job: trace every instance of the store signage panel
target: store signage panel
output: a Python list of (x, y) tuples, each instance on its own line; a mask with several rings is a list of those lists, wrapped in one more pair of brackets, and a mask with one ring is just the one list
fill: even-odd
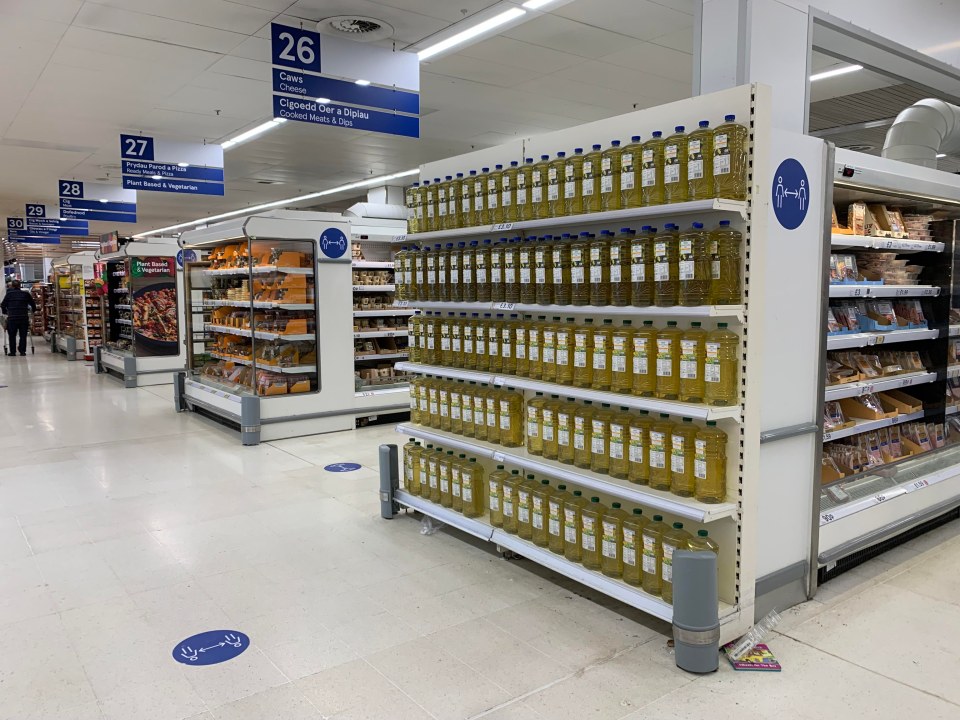
[(416, 53), (399, 51), (366, 43), (359, 43), (351, 39), (324, 35), (320, 51), (323, 73), (327, 75), (351, 80), (364, 79), (374, 84), (416, 92), (420, 92), (420, 62)]
[(173, 659), (180, 663), (187, 665), (201, 666), (217, 664), (233, 659), (243, 653), (250, 645), (250, 638), (245, 634), (235, 630), (215, 630), (197, 634), (185, 639), (174, 647), (172, 654)]
[(134, 346), (138, 356), (166, 356), (177, 355), (179, 351), (177, 297), (176, 288), (176, 263), (173, 257), (135, 257), (130, 259), (130, 279), (132, 290)]
[(19, 218), (25, 224), (18, 228), (7, 228), (15, 230), (25, 230), (26, 234), (39, 237), (49, 237), (65, 235), (72, 236), (85, 236), (89, 234), (89, 223), (81, 220), (63, 219), (56, 216), (56, 208), (52, 208), (44, 204), (34, 203), (26, 203), (25, 208), (25, 218)]
[(273, 68), (273, 88), (274, 92), (312, 99), (321, 97), (348, 104), (415, 114), (420, 113), (419, 94), (388, 88), (382, 88), (374, 85), (364, 86), (351, 82), (302, 73), (293, 72), (280, 68)]
[(774, 173), (771, 191), (772, 206), (776, 217), (781, 226), (788, 230), (793, 230), (799, 227), (805, 219), (810, 202), (811, 194), (808, 176), (800, 162), (793, 158), (787, 158), (781, 162)]
[(321, 41), (319, 33), (314, 31), (271, 23), (272, 64), (320, 73), (321, 71)]
[(110, 254), (118, 252), (119, 248), (119, 234), (115, 230), (114, 232), (102, 234), (100, 236), (100, 254)]
[(306, 100), (274, 95), (274, 117), (316, 124), (418, 138), (419, 134), (419, 118), (336, 104), (319, 104), (312, 100)]
[(220, 145), (182, 142), (145, 136), (120, 134), (123, 187), (127, 189), (191, 194), (224, 195), (223, 149)]
[(72, 219), (136, 223), (136, 191), (111, 185), (61, 179), (58, 184), (60, 215), (65, 218)]
[(31, 218), (42, 218), (46, 217), (46, 206), (42, 204), (36, 204), (28, 203), (25, 205), (26, 217)]

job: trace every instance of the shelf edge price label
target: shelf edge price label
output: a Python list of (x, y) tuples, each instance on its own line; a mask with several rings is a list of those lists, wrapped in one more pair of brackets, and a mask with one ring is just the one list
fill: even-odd
[(834, 515), (830, 513), (822, 513), (820, 516), (820, 524), (823, 525), (828, 524), (832, 522), (836, 519)]
[(512, 311), (515, 307), (515, 303), (501, 302), (496, 304), (496, 309)]
[(514, 223), (499, 223), (491, 226), (491, 232), (495, 232), (512, 230)]
[(832, 440), (833, 438), (833, 433), (831, 432), (825, 432), (823, 435), (823, 442), (828, 442)]
[(492, 458), (495, 462), (503, 462), (505, 461), (505, 457), (503, 453), (499, 452), (494, 452)]
[(406, 234), (401, 234), (393, 236), (392, 241), (392, 242), (396, 243), (399, 242), (403, 242), (406, 240), (407, 236)]
[(401, 308), (407, 308), (409, 305), (409, 301), (405, 300), (396, 300), (394, 303), (394, 307)]

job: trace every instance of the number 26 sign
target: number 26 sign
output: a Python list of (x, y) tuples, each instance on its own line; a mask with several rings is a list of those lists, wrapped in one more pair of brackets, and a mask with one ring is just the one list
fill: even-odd
[(318, 32), (272, 23), (271, 28), (272, 64), (279, 65), (319, 73), (321, 69), (320, 56), (320, 36)]

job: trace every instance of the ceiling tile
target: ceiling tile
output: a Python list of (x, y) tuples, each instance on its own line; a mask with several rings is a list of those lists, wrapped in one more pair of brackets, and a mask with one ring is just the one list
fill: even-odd
[(647, 39), (693, 27), (693, 14), (682, 12), (650, 0), (590, 0), (569, 3), (556, 9), (555, 14), (586, 25), (604, 29), (622, 35), (626, 35), (641, 39)]
[(589, 85), (594, 85), (620, 92), (625, 103), (636, 102), (635, 97), (649, 97), (663, 98), (662, 103), (689, 97), (691, 92), (692, 78), (689, 74), (685, 80), (676, 80), (598, 61), (590, 61), (559, 71), (555, 76)]
[(651, 42), (639, 41), (627, 47), (600, 58), (603, 62), (685, 82), (690, 85), (692, 77), (692, 55), (681, 51), (655, 44)]
[(562, 17), (550, 14), (546, 14), (505, 31), (502, 35), (517, 40), (544, 47), (560, 50), (566, 53), (588, 58), (597, 58), (610, 53), (617, 48), (617, 44), (622, 40), (623, 35), (599, 28), (590, 26)]
[(277, 13), (224, 0), (160, 0), (90, 0), (90, 2), (122, 10), (141, 13), (149, 18), (164, 18), (247, 35), (255, 33), (272, 20)]
[(501, 0), (457, 0), (457, 2), (439, 2), (435, 0), (375, 0), (375, 4), (381, 5), (388, 8), (408, 11), (454, 23), (468, 18), (480, 11), (498, 4)]
[(542, 74), (519, 65), (513, 66), (453, 54), (439, 59), (429, 65), (430, 72), (441, 75), (458, 78), (501, 87), (513, 87), (521, 83), (532, 79)]
[(360, 15), (384, 21), (393, 27), (395, 32), (393, 38), (399, 42), (407, 44), (416, 42), (447, 27), (450, 22), (426, 15), (388, 6), (368, 0), (300, 0), (284, 12), (285, 14), (316, 22), (322, 19), (339, 15)]
[(0, 16), (4, 17), (2, 25), (8, 21), (8, 17), (26, 17), (53, 21), (59, 23), (69, 25), (83, 4), (83, 0), (4, 0), (0, 5)]
[(229, 55), (222, 58), (210, 67), (210, 72), (252, 79), (272, 84), (272, 67), (270, 63)]
[[(455, 57), (467, 57), (502, 63), (506, 62), (512, 66), (519, 67), (543, 74), (550, 73), (584, 61), (583, 57), (543, 46), (519, 41), (508, 37), (496, 35), (484, 41), (463, 48)], [(425, 63), (423, 67), (429, 71), (434, 63)]]

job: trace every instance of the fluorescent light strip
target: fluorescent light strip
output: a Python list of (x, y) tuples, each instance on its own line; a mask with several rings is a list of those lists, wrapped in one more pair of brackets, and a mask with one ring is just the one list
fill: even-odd
[(189, 228), (232, 217), (251, 214), (264, 210), (277, 208), (354, 189), (375, 185), (419, 173), (419, 169), (415, 168), (389, 175), (372, 178), (304, 195), (271, 202), (245, 208), (153, 230), (133, 235), (134, 238), (140, 238), (181, 229)]
[(357, 79), (356, 81), (355, 79), (355, 84), (362, 86), (367, 86), (371, 84), (371, 81), (363, 79)]
[(809, 76), (809, 81), (813, 82), (819, 80), (842, 75), (861, 70), (863, 69), (863, 65), (851, 65), (826, 71)]
[(555, 1), (556, 0), (528, 0), (522, 4), (522, 7), (531, 10), (536, 10), (542, 7)]
[(947, 156), (946, 153), (937, 153), (936, 156), (936, 158), (943, 158)]
[(243, 142), (274, 128), (281, 124), (286, 122), (286, 118), (277, 118), (268, 121), (221, 143), (221, 147), (226, 150), (239, 143)]
[(525, 10), (515, 7), (439, 42), (418, 52), (418, 59), (422, 61), (479, 36), (526, 14)]

